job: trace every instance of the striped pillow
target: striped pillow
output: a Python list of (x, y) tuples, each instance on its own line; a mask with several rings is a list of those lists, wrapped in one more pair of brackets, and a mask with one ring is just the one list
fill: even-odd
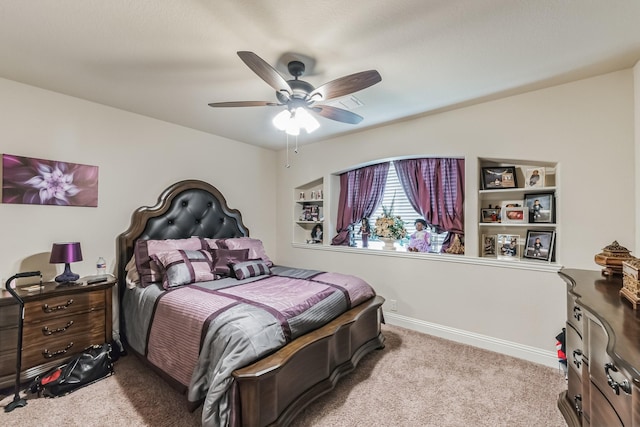
[(255, 277), (263, 275), (267, 275), (271, 274), (269, 266), (261, 259), (255, 259), (242, 262), (232, 264), (231, 266), (234, 272), (237, 279), (243, 279), (251, 277)]
[(213, 273), (223, 276), (232, 276), (231, 264), (242, 262), (248, 260), (248, 249), (233, 250), (229, 249), (218, 249), (212, 249), (211, 252), (215, 261), (214, 262)]
[(217, 276), (213, 273), (213, 261), (211, 253), (206, 250), (175, 250), (162, 252), (152, 255), (153, 260), (163, 269), (163, 287), (167, 289), (192, 283), (216, 280)]
[(241, 237), (237, 238), (218, 239), (218, 246), (224, 245), (229, 249), (249, 249), (248, 258), (251, 259), (262, 259), (269, 267), (273, 266), (272, 260), (267, 256), (261, 240), (247, 237)]
[(162, 281), (162, 275), (161, 266), (157, 264), (153, 258), (153, 255), (163, 252), (177, 250), (193, 250), (208, 249), (208, 244), (198, 237), (194, 237), (186, 239), (146, 240), (138, 240), (135, 245), (134, 250), (136, 268), (139, 274), (140, 282), (142, 288), (150, 284)]

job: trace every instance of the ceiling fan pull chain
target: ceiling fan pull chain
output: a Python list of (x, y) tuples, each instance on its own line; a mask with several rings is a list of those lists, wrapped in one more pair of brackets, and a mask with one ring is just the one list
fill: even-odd
[(295, 148), (294, 153), (298, 154), (298, 135), (296, 135), (295, 138)]
[(289, 135), (286, 133), (285, 132), (286, 138), (286, 163), (285, 167), (288, 168), (290, 168), (289, 157)]

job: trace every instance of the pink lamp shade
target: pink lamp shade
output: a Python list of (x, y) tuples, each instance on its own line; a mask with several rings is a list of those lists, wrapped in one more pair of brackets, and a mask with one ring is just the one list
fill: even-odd
[(55, 278), (55, 281), (61, 283), (72, 282), (79, 279), (79, 275), (71, 272), (70, 267), (70, 262), (75, 262), (82, 261), (82, 256), (81, 247), (79, 242), (70, 242), (66, 243), (54, 243), (51, 252), (50, 263), (65, 263), (65, 271), (60, 275)]

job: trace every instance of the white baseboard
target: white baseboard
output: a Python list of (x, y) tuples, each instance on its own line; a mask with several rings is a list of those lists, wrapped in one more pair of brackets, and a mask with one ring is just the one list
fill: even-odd
[(384, 316), (386, 323), (446, 339), (457, 342), (504, 354), (547, 366), (554, 368), (558, 368), (559, 364), (556, 352), (545, 350), (487, 336), (424, 321), (400, 315), (394, 312), (384, 311)]

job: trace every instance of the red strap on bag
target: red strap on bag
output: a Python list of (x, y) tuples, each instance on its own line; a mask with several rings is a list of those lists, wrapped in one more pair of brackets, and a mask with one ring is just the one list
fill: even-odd
[(49, 383), (57, 380), (60, 376), (62, 372), (62, 369), (57, 369), (49, 375), (43, 378), (41, 382), (42, 385), (45, 385)]

